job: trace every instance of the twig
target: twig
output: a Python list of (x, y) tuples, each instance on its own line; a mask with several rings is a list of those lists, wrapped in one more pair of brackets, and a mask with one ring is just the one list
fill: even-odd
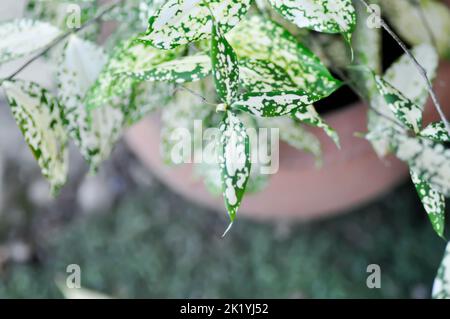
[[(381, 17), (380, 18), (381, 25), (388, 33), (399, 45), (407, 55), (416, 67), (423, 78), (427, 84), (428, 90), (436, 109), (448, 132), (450, 135), (450, 125), (444, 113), (437, 97), (433, 89), (432, 84), (428, 76), (426, 71), (422, 65), (418, 62), (416, 58), (406, 46), (402, 40), (397, 35)], [(376, 13), (369, 5), (365, 0), (358, 0), (366, 6), (369, 11), (376, 15)]]
[(174, 92), (176, 92), (180, 89), (182, 89), (197, 97), (201, 99), (202, 102), (208, 105), (215, 106), (217, 106), (217, 103), (213, 103), (209, 101), (203, 96), (201, 94), (194, 91), (189, 88), (182, 85), (180, 85), (176, 87)]
[(48, 52), (54, 47), (65, 39), (69, 36), (73, 34), (77, 33), (82, 30), (91, 25), (103, 17), (103, 16), (111, 11), (125, 0), (118, 0), (113, 3), (109, 5), (103, 10), (94, 17), (83, 24), (79, 27), (68, 31), (62, 34), (56, 38), (51, 42), (41, 51), (26, 62), (20, 67), (5, 79), (0, 80), (0, 84), (4, 81), (9, 81), (11, 80), (31, 64), (39, 58), (44, 55)]

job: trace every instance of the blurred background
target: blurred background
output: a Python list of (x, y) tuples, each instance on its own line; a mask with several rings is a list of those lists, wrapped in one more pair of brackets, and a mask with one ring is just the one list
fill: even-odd
[[(0, 298), (64, 298), (56, 283), (67, 277), (66, 266), (77, 263), (81, 268), (81, 284), (85, 288), (114, 297), (207, 298), (427, 298), (446, 243), (434, 234), (412, 184), (406, 182), (389, 194), (368, 205), (347, 212), (336, 218), (300, 224), (282, 222), (274, 223), (260, 223), (240, 217), (226, 238), (220, 238), (228, 217), (192, 204), (170, 191), (134, 158), (123, 142), (117, 146), (112, 156), (96, 176), (92, 176), (75, 148), (71, 150), (71, 170), (68, 184), (57, 198), (50, 198), (48, 185), (43, 178), (12, 117), (4, 96), (0, 91)], [(368, 264), (378, 264), (381, 268), (381, 289), (369, 289), (366, 285)], [(46, 83), (44, 62), (38, 60), (21, 77), (38, 78), (40, 83)], [(11, 4), (21, 2), (1, 0), (0, 21), (5, 21), (21, 11)], [(0, 78), (22, 63), (18, 61), (14, 64), (0, 67)]]

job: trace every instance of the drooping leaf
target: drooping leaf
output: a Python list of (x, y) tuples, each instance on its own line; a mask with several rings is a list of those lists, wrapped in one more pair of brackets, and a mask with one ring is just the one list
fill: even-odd
[(109, 156), (114, 146), (121, 134), (124, 118), (120, 108), (116, 108), (109, 104), (88, 112), (84, 103), (84, 98), (89, 88), (95, 81), (102, 68), (106, 61), (106, 56), (102, 49), (90, 42), (81, 39), (72, 34), (65, 49), (61, 63), (58, 66), (58, 81), (59, 89), (58, 96), (63, 106), (67, 121), (67, 128), (71, 137), (79, 149), (84, 158), (90, 163), (91, 167), (94, 171), (98, 168), (99, 164)]
[(224, 36), (220, 25), (215, 22), (212, 27), (211, 56), (214, 80), (217, 93), (220, 99), (227, 104), (231, 104), (237, 96), (239, 87), (239, 69), (237, 57), (233, 49)]
[(351, 0), (269, 0), (273, 7), (284, 17), (301, 28), (308, 28), (319, 32), (334, 33), (342, 33), (348, 42), (356, 24), (356, 13)]
[(450, 10), (446, 4), (435, 0), (417, 0), (413, 1), (409, 0), (380, 0), (382, 11), (400, 36), (412, 45), (419, 45), (425, 43), (431, 44), (436, 43), (439, 52), (441, 56), (450, 55), (450, 37), (448, 36), (450, 32)]
[(119, 74), (119, 76), (126, 77), (130, 77), (139, 81), (148, 81), (152, 82), (156, 81), (180, 83), (197, 81), (209, 75), (212, 68), (210, 58), (209, 56), (202, 54), (189, 56), (159, 64), (149, 69), (143, 70), (136, 72), (126, 72)]
[(31, 54), (43, 48), (57, 38), (62, 33), (59, 29), (45, 22), (35, 21), (27, 19), (20, 19), (11, 22), (0, 24), (0, 64), (15, 59)]
[(435, 190), (425, 181), (418, 176), (415, 172), (411, 170), (411, 178), (415, 186), (420, 199), (428, 215), (433, 228), (437, 234), (442, 238), (444, 234), (445, 220), (445, 197), (440, 193)]
[(301, 122), (324, 130), (325, 133), (333, 140), (337, 147), (340, 147), (340, 140), (339, 136), (335, 130), (320, 117), (313, 105), (309, 105), (304, 108), (299, 109), (294, 116), (295, 119)]
[(249, 138), (243, 124), (236, 115), (229, 111), (227, 111), (224, 119), (220, 126), (221, 138), (220, 136), (221, 152), (219, 158), (219, 164), (221, 171), (222, 189), (225, 202), (231, 222), (233, 222), (244, 195), (251, 168), (250, 151), (250, 147)]
[(4, 89), (14, 117), (26, 141), (37, 161), (41, 169), (43, 175), (49, 180), (53, 193), (57, 192), (65, 183), (67, 178), (68, 164), (67, 138), (64, 126), (65, 120), (57, 101), (47, 90), (35, 83), (16, 80), (17, 81), (6, 81), (2, 83)]
[(239, 62), (239, 68), (240, 80), (245, 89), (252, 91), (264, 92), (278, 90), (295, 90), (296, 86), (287, 73), (279, 66), (269, 61), (250, 59), (241, 59)]
[(299, 90), (297, 91), (283, 91), (261, 92), (255, 92), (245, 93), (238, 97), (236, 101), (232, 105), (232, 107), (260, 117), (276, 117), (290, 114), (302, 109), (304, 109), (312, 103), (317, 101), (321, 98), (313, 93), (309, 93)]
[(411, 169), (423, 180), (430, 184), (433, 189), (445, 196), (450, 196), (450, 150), (445, 148), (442, 144), (433, 142), (427, 139), (419, 137), (412, 137), (402, 134), (394, 134), (391, 138), (395, 153), (398, 158), (408, 163)]
[(89, 109), (93, 109), (107, 104), (120, 97), (129, 95), (135, 84), (136, 80), (131, 78), (121, 78), (116, 75), (124, 72), (130, 72), (134, 73), (143, 70), (152, 68), (161, 63), (174, 59), (179, 56), (181, 49), (166, 51), (161, 50), (136, 42), (133, 38), (121, 42), (113, 51), (108, 61), (103, 68), (98, 78), (87, 94), (85, 101)]
[[(140, 40), (149, 43), (155, 47), (163, 49), (172, 49), (179, 45), (185, 44), (203, 39), (207, 37), (211, 34), (212, 26), (211, 11), (217, 21), (223, 27), (223, 32), (227, 32), (236, 25), (247, 12), (249, 8), (251, 0), (168, 0), (149, 20), (149, 26), (146, 35), (140, 37)], [(211, 10), (208, 9), (208, 5)]]
[(310, 50), (304, 46), (292, 35), (285, 28), (270, 20), (260, 16), (254, 16), (244, 20), (226, 35), (229, 41), (239, 58), (245, 58), (262, 60), (270, 62), (282, 68), (290, 77), (297, 87), (309, 92), (315, 92), (320, 95), (327, 96), (340, 87), (341, 82), (334, 78), (316, 55)]
[(419, 135), (422, 137), (427, 138), (433, 141), (440, 143), (445, 143), (450, 142), (450, 136), (445, 126), (444, 122), (434, 122), (436, 123), (432, 123), (422, 130)]
[(380, 93), (398, 120), (402, 123), (407, 127), (416, 133), (419, 133), (422, 127), (422, 111), (420, 107), (406, 97), (399, 91), (390, 84), (378, 76), (375, 76), (377, 87)]
[(441, 264), (438, 270), (436, 278), (435, 278), (432, 290), (432, 297), (435, 299), (450, 299), (450, 244), (447, 244)]
[[(422, 110), (423, 110), (428, 94), (427, 84), (420, 75), (416, 67), (408, 56), (405, 54), (392, 64), (385, 74), (384, 79), (398, 90), (407, 98), (413, 102)], [(369, 130), (389, 131), (397, 120), (391, 109), (382, 96), (371, 93), (371, 106), (377, 110), (377, 112), (383, 114), (383, 117), (373, 112), (369, 112)], [(433, 48), (426, 44), (412, 48), (411, 52), (422, 66), (423, 66), (431, 80), (435, 77), (438, 63), (438, 58)], [(381, 157), (386, 156), (389, 151), (389, 140), (383, 139), (371, 141), (377, 153)], [(375, 83), (375, 90), (377, 88)]]

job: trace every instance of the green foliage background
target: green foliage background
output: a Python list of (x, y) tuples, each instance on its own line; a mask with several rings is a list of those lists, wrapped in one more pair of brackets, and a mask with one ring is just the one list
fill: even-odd
[[(24, 265), (11, 265), (0, 273), (0, 297), (62, 297), (55, 284), (55, 279), (65, 275), (65, 267), (71, 263), (79, 263), (82, 269), (82, 283), (84, 287), (119, 297), (184, 297), (311, 298), (366, 298), (429, 297), (436, 267), (440, 263), (445, 243), (436, 236), (423, 212), (413, 186), (408, 183), (380, 200), (343, 216), (325, 221), (288, 227), (281, 225), (265, 225), (246, 220), (241, 216), (232, 233), (224, 239), (219, 238), (225, 219), (220, 221), (215, 214), (188, 203), (158, 184), (148, 188), (142, 188), (134, 195), (128, 195), (111, 213), (80, 219), (39, 244), (42, 261)], [(379, 263), (382, 270), (382, 289), (366, 289), (366, 266), (371, 263)]]

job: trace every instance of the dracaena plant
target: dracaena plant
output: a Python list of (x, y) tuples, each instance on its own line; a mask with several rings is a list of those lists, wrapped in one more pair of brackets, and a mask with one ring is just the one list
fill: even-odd
[[(71, 0), (80, 10), (61, 10), (59, 1), (45, 2), (30, 0), (25, 18), (1, 23), (0, 28), (0, 63), (31, 55), (31, 59), (8, 77), (0, 80), (14, 116), (44, 175), (50, 181), (54, 194), (65, 184), (67, 176), (67, 142), (73, 140), (94, 172), (109, 155), (123, 131), (157, 108), (162, 112), (162, 149), (165, 160), (169, 162), (173, 142), (169, 135), (181, 126), (191, 131), (194, 119), (219, 128), (218, 165), (201, 164), (199, 171), (210, 189), (223, 195), (231, 226), (245, 193), (263, 188), (267, 177), (256, 174), (251, 165), (252, 145), (246, 129), (267, 126), (280, 128), (280, 138), (293, 146), (311, 153), (320, 161), (321, 151), (317, 138), (305, 129), (305, 125), (319, 127), (339, 146), (339, 137), (314, 108), (314, 103), (331, 95), (342, 85), (348, 85), (368, 103), (368, 131), (361, 135), (370, 141), (380, 157), (392, 153), (409, 165), (412, 180), (436, 233), (444, 239), (445, 197), (450, 196), (450, 174), (449, 125), (432, 87), (439, 59), (450, 55), (450, 12), (444, 4), (436, 0), (255, 0), (118, 0), (101, 5), (96, 1)], [(45, 88), (36, 83), (15, 79), (20, 72), (41, 55), (55, 63), (57, 89)], [(381, 32), (383, 27), (397, 42), (405, 54), (382, 73)], [(433, 293), (435, 297), (450, 297), (450, 254), (448, 250), (438, 274)], [(429, 95), (442, 120), (423, 127), (422, 112)], [(104, 21), (115, 21), (115, 28), (99, 45), (95, 42)], [(390, 24), (379, 16), (379, 8)], [(403, 41), (412, 45), (411, 51)]]

